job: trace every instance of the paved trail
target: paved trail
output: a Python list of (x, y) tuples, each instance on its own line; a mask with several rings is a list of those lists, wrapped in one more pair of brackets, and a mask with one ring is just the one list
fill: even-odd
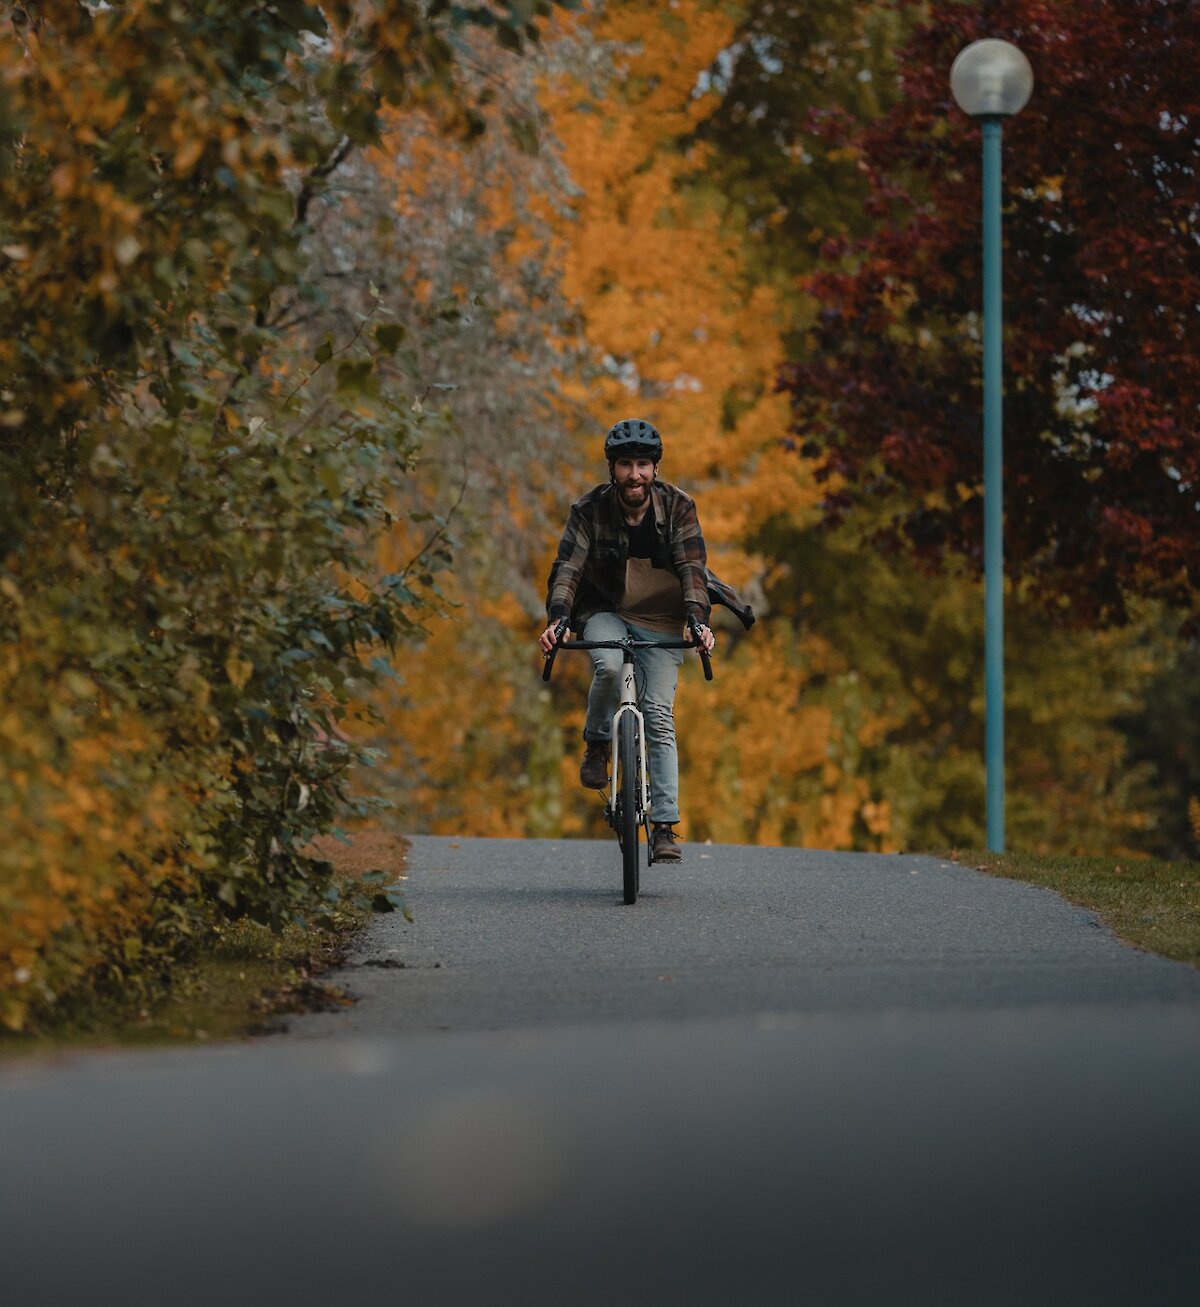
[(1104, 1005), (1200, 998), (1200, 974), (1122, 945), (1086, 913), (1046, 890), (1004, 881), (936, 859), (726, 846), (689, 847), (681, 865), (656, 865), (643, 874), (643, 894), (637, 906), (622, 905), (616, 842), (543, 842), (417, 838), (411, 854), (408, 894), (417, 912), (412, 926), (397, 916), (378, 920), (353, 954), (349, 984), (364, 1000), (353, 1012), (309, 1020), (303, 1033), (385, 1033), (423, 1029), (475, 1030), (613, 1021), (835, 1012), (927, 1011), (1075, 1004)]
[(1054, 895), (927, 859), (689, 846), (683, 867), (652, 870), (639, 905), (621, 906), (612, 844), (415, 840), (408, 890), (416, 921), (376, 920), (341, 978), (361, 1000), (352, 1010), (299, 1019), (288, 1036), (239, 1047), (91, 1057), (0, 1070), (0, 1239), (6, 1302), (150, 1304), (383, 1302), (588, 1304), (929, 1303), (1192, 1303), (1199, 1278), (1200, 974), (1129, 949)]

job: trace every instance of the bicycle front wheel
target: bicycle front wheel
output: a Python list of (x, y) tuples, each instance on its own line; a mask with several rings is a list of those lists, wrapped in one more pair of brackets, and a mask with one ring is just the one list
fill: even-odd
[(639, 889), (640, 752), (636, 721), (632, 713), (625, 713), (619, 718), (617, 759), (618, 773), (618, 792), (617, 833), (623, 856), (623, 878), (624, 902), (629, 905), (636, 902)]

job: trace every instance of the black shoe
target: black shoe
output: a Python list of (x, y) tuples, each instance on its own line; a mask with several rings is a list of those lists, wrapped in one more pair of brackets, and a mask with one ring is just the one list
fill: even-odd
[(653, 828), (652, 835), (652, 857), (655, 862), (680, 862), (682, 858), (681, 850), (676, 843), (677, 838), (672, 825), (665, 823), (656, 823)]
[(608, 762), (611, 749), (610, 741), (587, 742), (580, 768), (580, 782), (584, 787), (592, 789), (604, 789), (608, 782)]

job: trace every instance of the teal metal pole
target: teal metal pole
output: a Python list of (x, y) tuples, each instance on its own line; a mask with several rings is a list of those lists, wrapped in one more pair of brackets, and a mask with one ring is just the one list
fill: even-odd
[(1002, 428), (1003, 379), (1002, 374), (1001, 119), (993, 117), (983, 119), (983, 232), (984, 470), (984, 554), (985, 584), (986, 818), (988, 850), (1002, 852), (1005, 846), (1003, 569)]

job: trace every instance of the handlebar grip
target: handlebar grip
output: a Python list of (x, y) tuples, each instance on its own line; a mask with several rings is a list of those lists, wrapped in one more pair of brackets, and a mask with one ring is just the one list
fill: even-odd
[(553, 665), (560, 645), (567, 628), (567, 619), (561, 619), (555, 630), (555, 641), (550, 653), (546, 655), (541, 679), (545, 682), (550, 682)]
[(706, 681), (712, 681), (713, 677), (710, 655), (701, 640), (699, 632), (699, 625), (694, 617), (688, 617), (688, 626), (696, 646), (701, 662)]

